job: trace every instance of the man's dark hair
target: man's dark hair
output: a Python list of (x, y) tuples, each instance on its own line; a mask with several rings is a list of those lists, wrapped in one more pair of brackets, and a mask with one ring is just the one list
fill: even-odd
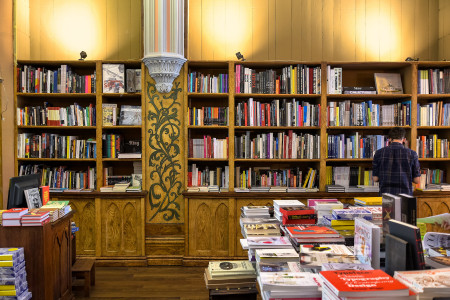
[(390, 130), (388, 134), (388, 138), (391, 139), (397, 139), (399, 140), (404, 138), (406, 133), (404, 128), (399, 127), (395, 127), (391, 129)]

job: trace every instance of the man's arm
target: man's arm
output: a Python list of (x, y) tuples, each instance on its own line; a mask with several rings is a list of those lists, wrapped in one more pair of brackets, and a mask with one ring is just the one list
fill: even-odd
[(414, 178), (413, 179), (413, 183), (418, 184), (420, 183), (420, 178), (422, 177), (416, 177)]

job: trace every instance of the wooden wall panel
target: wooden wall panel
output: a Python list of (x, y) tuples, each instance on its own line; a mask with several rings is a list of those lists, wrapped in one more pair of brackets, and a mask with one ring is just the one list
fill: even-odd
[[(77, 59), (82, 50), (86, 51), (90, 60), (95, 59), (112, 60), (137, 59), (142, 57), (141, 0), (36, 0), (30, 1), (18, 0), (18, 8), (29, 8), (30, 14), (25, 10), (17, 9), (17, 17), (18, 31), (21, 37), (17, 39), (18, 47), (17, 55), (18, 59), (51, 60)], [(29, 30), (29, 37), (27, 37), (27, 30)]]
[(439, 51), (438, 58), (439, 60), (443, 59), (450, 60), (450, 18), (447, 16), (450, 16), (450, 2), (446, 0), (439, 0)]
[[(283, 1), (267, 0), (260, 1), (254, 0), (226, 1), (225, 10), (221, 9), (222, 1), (195, 0), (189, 11), (190, 31), (200, 32), (201, 44), (193, 44), (193, 38), (189, 43), (189, 59), (209, 59), (220, 60), (235, 59), (234, 53), (240, 50), (247, 60), (292, 60), (315, 61), (319, 60), (338, 61), (403, 61), (407, 56), (418, 57), (422, 60), (436, 60), (439, 53), (444, 53), (446, 42), (444, 32), (439, 33), (439, 0), (287, 0)], [(225, 44), (225, 55), (213, 50), (207, 41), (218, 41)], [(222, 32), (220, 12), (225, 14), (227, 31)], [(235, 32), (236, 24), (248, 35), (244, 38)], [(445, 23), (444, 18), (440, 18), (441, 24)], [(230, 20), (235, 20), (234, 24), (230, 24)], [(439, 35), (440, 45), (436, 41)]]

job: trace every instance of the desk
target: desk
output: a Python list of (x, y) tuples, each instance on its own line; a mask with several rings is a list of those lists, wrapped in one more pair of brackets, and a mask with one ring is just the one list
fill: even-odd
[(43, 226), (30, 226), (4, 227), (0, 226), (0, 247), (24, 247), (28, 286), (32, 294), (33, 299), (41, 300), (59, 299), (63, 300), (68, 299), (74, 299), (72, 292), (71, 257), (71, 219), (74, 214), (72, 210), (70, 213), (53, 223), (48, 223)]

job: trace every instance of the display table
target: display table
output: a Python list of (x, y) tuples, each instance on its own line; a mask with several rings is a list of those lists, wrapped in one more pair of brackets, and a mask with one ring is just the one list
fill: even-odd
[(43, 226), (28, 226), (4, 227), (0, 226), (0, 247), (24, 247), (28, 286), (32, 294), (32, 299), (75, 299), (72, 293), (71, 256), (71, 219), (74, 213), (73, 211), (62, 218), (53, 223), (48, 223)]

